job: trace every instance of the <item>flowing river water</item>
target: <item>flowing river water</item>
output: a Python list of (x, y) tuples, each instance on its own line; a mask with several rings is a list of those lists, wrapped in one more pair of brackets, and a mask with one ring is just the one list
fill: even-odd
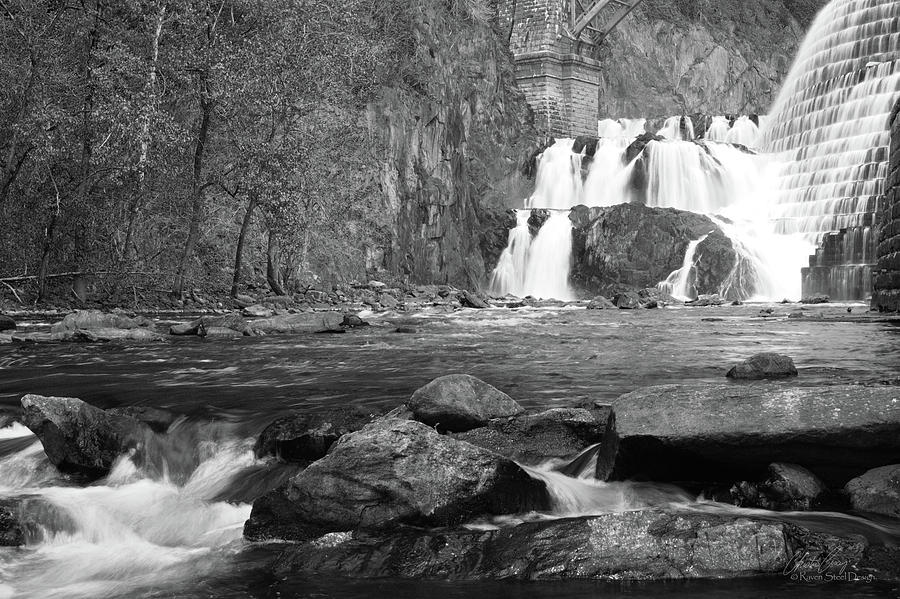
[[(183, 337), (164, 344), (134, 345), (31, 344), (0, 347), (0, 408), (13, 408), (24, 393), (78, 397), (101, 407), (150, 404), (187, 415), (185, 420), (175, 424), (149, 464), (122, 459), (107, 478), (86, 487), (59, 475), (44, 456), (40, 443), (19, 423), (0, 430), (0, 498), (26, 499), (37, 523), (25, 548), (0, 550), (0, 597), (331, 597), (416, 596), (587, 597), (611, 590), (629, 597), (793, 596), (802, 588), (785, 578), (657, 583), (437, 583), (402, 581), (278, 580), (268, 568), (278, 549), (244, 543), (240, 533), (253, 497), (280, 483), (295, 470), (253, 458), (252, 440), (266, 424), (290, 409), (314, 410), (351, 403), (386, 410), (403, 402), (415, 389), (438, 376), (455, 372), (471, 373), (499, 387), (527, 407), (574, 406), (585, 400), (611, 400), (638, 387), (660, 383), (721, 382), (727, 364), (759, 351), (779, 351), (793, 356), (801, 373), (791, 386), (849, 383), (899, 384), (894, 373), (900, 360), (900, 326), (891, 321), (786, 319), (790, 307), (771, 305), (780, 316), (759, 318), (760, 305), (698, 309), (622, 310), (587, 311), (581, 306), (478, 310), (369, 317), (373, 326), (339, 335), (283, 336), (206, 341)], [(568, 510), (586, 514), (676, 501), (690, 506), (693, 499), (676, 490), (653, 487), (644, 496), (631, 487), (595, 486), (571, 480), (556, 482), (556, 490), (574, 494)], [(844, 587), (802, 586), (806, 596), (874, 597), (898, 591), (890, 585), (857, 584)], [(848, 316), (844, 305), (810, 307), (808, 315)], [(415, 334), (394, 333), (398, 324), (415, 327)]]

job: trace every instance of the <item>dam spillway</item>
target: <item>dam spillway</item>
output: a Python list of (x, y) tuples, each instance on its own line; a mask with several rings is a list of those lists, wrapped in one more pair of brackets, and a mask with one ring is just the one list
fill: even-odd
[(889, 114), (900, 93), (900, 4), (894, 0), (834, 0), (821, 11), (812, 26), (765, 124), (762, 147), (777, 165), (777, 199), (772, 216), (778, 234), (803, 236), (818, 246), (802, 273), (803, 295), (826, 294), (835, 299), (851, 300), (864, 299), (871, 289), (871, 266), (875, 259), (875, 216), (883, 197), (890, 141)]

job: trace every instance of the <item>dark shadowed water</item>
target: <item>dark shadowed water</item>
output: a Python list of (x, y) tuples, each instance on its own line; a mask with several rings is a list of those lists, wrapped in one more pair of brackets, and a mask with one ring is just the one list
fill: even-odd
[[(590, 311), (578, 308), (463, 311), (452, 314), (370, 317), (373, 326), (337, 335), (281, 336), (227, 340), (175, 339), (168, 343), (135, 346), (62, 344), (0, 346), (0, 408), (14, 408), (24, 393), (79, 397), (98, 406), (154, 405), (190, 415), (193, 428), (180, 442), (201, 447), (182, 481), (139, 474), (130, 462), (119, 464), (105, 484), (80, 490), (55, 474), (35, 443), (6, 428), (7, 440), (0, 439), (0, 497), (32, 494), (69, 513), (78, 525), (47, 524), (42, 537), (21, 550), (0, 550), (0, 596), (311, 597), (587, 597), (610, 594), (632, 597), (756, 597), (821, 596), (870, 597), (898, 595), (897, 586), (859, 583), (804, 584), (780, 578), (652, 584), (572, 583), (503, 583), (452, 584), (385, 581), (279, 581), (267, 570), (274, 548), (244, 546), (239, 529), (250, 508), (234, 499), (251, 491), (239, 487), (270, 486), (280, 475), (254, 461), (248, 449), (253, 435), (282, 412), (296, 408), (312, 410), (351, 403), (388, 410), (403, 402), (415, 389), (440, 375), (462, 371), (486, 380), (528, 407), (573, 406), (587, 400), (607, 401), (645, 385), (704, 381), (721, 382), (730, 363), (758, 352), (777, 351), (793, 356), (801, 376), (785, 385), (900, 384), (900, 325), (886, 321), (855, 322), (757, 317), (760, 304), (737, 307)], [(812, 307), (807, 313), (846, 317), (846, 306)], [(398, 324), (417, 328), (414, 334), (393, 333)], [(776, 314), (797, 309), (775, 305)]]

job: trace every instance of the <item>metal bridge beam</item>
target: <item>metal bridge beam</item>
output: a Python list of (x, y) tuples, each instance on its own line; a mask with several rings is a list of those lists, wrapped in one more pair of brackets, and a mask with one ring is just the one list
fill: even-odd
[[(572, 34), (577, 39), (586, 30), (594, 32), (593, 43), (598, 44), (626, 17), (640, 4), (643, 0), (597, 0), (590, 2), (579, 0), (570, 0)], [(601, 19), (601, 14), (607, 6), (619, 7), (615, 12), (606, 11), (606, 19)]]

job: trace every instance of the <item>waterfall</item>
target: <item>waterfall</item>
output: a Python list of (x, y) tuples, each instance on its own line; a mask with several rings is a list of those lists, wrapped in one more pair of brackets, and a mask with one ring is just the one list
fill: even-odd
[(673, 140), (690, 141), (695, 138), (694, 126), (692, 120), (686, 116), (675, 116), (667, 118), (661, 129), (656, 134), (668, 139)]
[[(778, 232), (802, 237), (820, 246), (804, 275), (805, 293), (826, 293), (840, 299), (860, 299), (869, 291), (868, 264), (873, 260), (872, 247), (846, 250), (847, 246), (862, 242), (862, 234), (850, 233), (873, 225), (879, 196), (883, 195), (890, 139), (888, 116), (900, 92), (900, 4), (895, 0), (832, 0), (816, 18), (763, 128), (763, 147), (781, 165), (778, 174), (778, 203), (773, 212)], [(875, 241), (870, 235), (865, 240), (870, 246)]]
[(540, 298), (552, 298), (562, 300), (574, 299), (568, 281), (572, 251), (572, 227), (568, 210), (558, 210), (552, 212), (534, 239), (526, 268), (524, 290), (530, 295)]
[(492, 294), (500, 296), (510, 293), (517, 295), (524, 295), (526, 266), (532, 240), (528, 221), (532, 213), (530, 210), (516, 210), (516, 225), (509, 233), (507, 246), (502, 253), (499, 259), (498, 264), (493, 273), (489, 288)]
[(727, 134), (724, 141), (730, 143), (743, 145), (752, 148), (758, 147), (760, 132), (759, 128), (755, 122), (748, 116), (741, 116), (736, 120)]
[(684, 259), (681, 267), (670, 274), (664, 282), (660, 282), (657, 287), (665, 296), (669, 296), (682, 301), (687, 301), (696, 299), (697, 295), (695, 286), (695, 282), (691, 277), (695, 269), (695, 255), (698, 247), (710, 234), (706, 234), (701, 237), (690, 242), (686, 251)]
[(709, 141), (720, 142), (726, 142), (730, 128), (730, 124), (728, 118), (724, 116), (714, 116), (712, 122), (705, 135), (705, 139)]
[[(538, 158), (535, 191), (525, 202), (526, 209), (517, 211), (517, 226), (509, 232), (508, 242), (491, 277), (490, 293), (497, 296), (509, 294), (566, 300), (572, 299), (573, 295), (568, 282), (572, 250), (572, 228), (568, 210), (580, 203), (583, 191), (582, 166), (583, 155), (572, 152), (573, 139), (560, 139), (546, 149)], [(534, 210), (550, 210), (550, 215), (532, 240), (528, 221)]]

